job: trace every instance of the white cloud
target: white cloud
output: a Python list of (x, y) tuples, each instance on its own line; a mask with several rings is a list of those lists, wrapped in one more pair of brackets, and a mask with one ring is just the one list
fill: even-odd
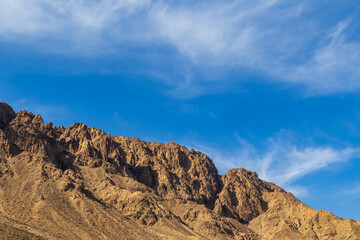
[(345, 22), (340, 22), (329, 35), (329, 43), (323, 46), (317, 50), (312, 58), (302, 65), (294, 67), (294, 72), (290, 73), (287, 73), (287, 79), (296, 82), (302, 82), (310, 86), (310, 94), (326, 94), (336, 92), (345, 92), (360, 88), (360, 67), (360, 42), (346, 42), (346, 37), (344, 33), (349, 24), (349, 20)]
[[(63, 0), (59, 1), (43, 0), (0, 0), (0, 37), (5, 40), (28, 44), (41, 45), (37, 47), (47, 51), (60, 53), (64, 52), (74, 54), (80, 52), (85, 53), (88, 49), (96, 53), (100, 51), (107, 51), (107, 48), (113, 48), (113, 42), (122, 41), (128, 38), (127, 30), (124, 26), (128, 24), (128, 18), (134, 14), (138, 14), (138, 10), (146, 7), (149, 1), (145, 0), (124, 0), (120, 1), (116, 0), (92, 0), (88, 1), (82, 0)], [(50, 41), (49, 46), (45, 46), (47, 41)], [(65, 45), (69, 49), (64, 49)]]
[[(151, 14), (158, 32), (161, 34), (162, 38), (178, 48), (181, 52), (191, 57), (193, 61), (203, 64), (224, 65), (228, 65), (235, 66), (240, 64), (249, 66), (260, 64), (268, 51), (271, 52), (278, 46), (272, 44), (275, 39), (280, 46), (289, 40), (283, 38), (282, 29), (274, 25), (283, 19), (275, 14), (281, 14), (286, 17), (293, 18), (299, 15), (293, 9), (298, 9), (298, 5), (288, 7), (284, 9), (277, 8), (278, 1), (232, 1), (225, 3), (215, 2), (213, 1), (208, 4), (201, 3), (194, 6), (183, 6), (175, 8), (163, 4), (152, 10)], [(271, 45), (272, 48), (267, 48)]]
[(304, 146), (296, 143), (289, 133), (281, 133), (275, 138), (268, 138), (265, 143), (265, 148), (257, 148), (249, 143), (238, 137), (240, 148), (230, 152), (213, 148), (206, 147), (200, 144), (188, 144), (209, 155), (214, 161), (217, 167), (222, 171), (234, 168), (244, 167), (249, 170), (257, 172), (260, 178), (277, 184), (298, 196), (302, 196), (307, 194), (307, 189), (303, 186), (296, 184), (296, 181), (310, 174), (320, 170), (325, 170), (330, 166), (336, 163), (346, 162), (359, 156), (360, 152), (359, 148), (348, 147), (340, 149), (336, 149), (328, 146)]
[[(180, 81), (171, 76), (164, 77), (166, 83), (176, 88), (177, 92), (189, 92), (194, 95), (212, 92), (205, 86), (208, 81), (218, 82), (208, 87), (218, 89), (223, 83), (225, 77), (221, 74), (214, 76), (213, 72), (220, 72), (234, 69), (254, 73), (269, 80), (305, 86), (308, 94), (327, 94), (354, 91), (360, 88), (359, 78), (360, 74), (360, 41), (356, 37), (350, 40), (346, 32), (354, 19), (332, 21), (335, 25), (328, 27), (328, 18), (323, 19), (316, 16), (325, 10), (312, 1), (305, 0), (292, 2), (281, 0), (257, 0), (253, 1), (235, 0), (225, 2), (217, 1), (180, 2), (155, 0), (63, 0), (59, 1), (43, 0), (0, 0), (0, 37), (5, 40), (37, 45), (44, 51), (74, 54), (108, 53), (120, 57), (133, 46), (147, 47), (151, 44), (174, 47), (178, 52), (180, 59), (188, 59), (181, 63), (188, 66), (175, 66), (186, 71), (173, 73), (177, 75), (182, 74), (183, 79)], [(209, 74), (202, 78), (197, 75), (199, 71)], [(338, 8), (337, 2), (331, 7)], [(338, 16), (331, 16), (334, 20)]]
[(11, 38), (17, 35), (22, 37), (22, 35), (37, 35), (44, 31), (48, 31), (52, 29), (54, 24), (47, 18), (52, 17), (44, 11), (46, 10), (42, 8), (40, 1), (10, 0), (1, 0), (0, 3), (1, 6), (0, 11), (0, 33), (3, 38)]
[[(299, 149), (297, 146), (291, 146), (290, 149), (279, 147), (278, 146), (276, 151), (270, 155), (270, 164), (266, 165), (266, 166), (261, 173), (268, 176), (265, 178), (273, 179), (280, 184), (290, 183), (312, 172), (325, 168), (334, 163), (350, 160), (358, 150), (351, 148), (346, 148), (339, 151), (329, 147), (307, 147)], [(275, 165), (275, 169), (271, 168)]]
[(358, 182), (355, 183), (351, 185), (353, 186), (341, 191), (343, 195), (352, 195), (356, 197), (357, 196), (359, 196), (360, 198), (360, 183)]

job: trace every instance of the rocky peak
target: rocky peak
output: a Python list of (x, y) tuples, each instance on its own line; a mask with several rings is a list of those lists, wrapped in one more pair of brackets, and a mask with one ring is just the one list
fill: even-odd
[(28, 112), (28, 111), (23, 110), (19, 112), (18, 112), (12, 122), (15, 125), (22, 125), (28, 127), (43, 128), (44, 126), (44, 122), (42, 118), (39, 114), (35, 116), (32, 112)]
[(62, 169), (77, 167), (104, 168), (108, 173), (131, 177), (155, 191), (158, 195), (167, 198), (176, 198), (185, 201), (193, 201), (213, 208), (217, 196), (221, 189), (221, 181), (213, 161), (206, 155), (172, 142), (166, 144), (145, 142), (136, 138), (120, 137), (113, 137), (98, 129), (90, 127), (82, 123), (76, 123), (66, 128), (51, 127), (48, 123), (45, 127), (42, 117), (26, 111), (20, 111), (12, 121), (5, 134), (10, 143), (22, 151), (38, 154), (48, 161), (53, 162)]
[(263, 198), (264, 193), (276, 191), (285, 192), (284, 190), (272, 183), (266, 182), (260, 179), (259, 178), (256, 172), (252, 172), (242, 168), (238, 169), (232, 169), (228, 171), (226, 175), (222, 176), (223, 187), (215, 204), (215, 211), (220, 215), (233, 218), (246, 223), (250, 221), (267, 210), (267, 203)]
[(7, 103), (1, 102), (0, 103), (0, 129), (4, 129), (15, 117), (16, 115), (14, 111)]
[[(114, 137), (98, 129), (90, 127), (82, 123), (76, 123), (68, 127), (54, 127), (51, 122), (45, 125), (41, 116), (23, 110), (16, 114), (7, 104), (0, 102), (0, 239), (2, 232), (2, 213), (15, 220), (62, 237), (59, 239), (121, 239), (133, 232), (133, 236), (126, 239), (176, 239), (313, 239), (360, 239), (360, 223), (355, 221), (347, 221), (310, 208), (303, 204), (292, 195), (274, 184), (261, 180), (256, 173), (242, 168), (229, 170), (225, 175), (220, 176), (213, 162), (207, 155), (172, 142), (163, 144), (142, 141), (136, 138), (122, 137)], [(124, 229), (118, 230), (125, 222)], [(151, 235), (159, 230), (159, 235)]]

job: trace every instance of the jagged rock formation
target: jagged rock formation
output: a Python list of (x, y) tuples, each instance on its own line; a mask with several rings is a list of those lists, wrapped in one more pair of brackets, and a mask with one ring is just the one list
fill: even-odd
[(273, 184), (260, 180), (256, 173), (241, 169), (234, 169), (220, 177), (211, 159), (200, 152), (188, 149), (175, 143), (151, 143), (132, 138), (111, 136), (100, 130), (78, 123), (67, 128), (54, 126), (50, 123), (45, 125), (40, 116), (24, 111), (15, 114), (11, 107), (4, 103), (0, 103), (0, 239), (196, 239), (360, 239), (360, 223), (354, 220), (337, 218), (327, 211), (317, 211), (303, 204), (290, 193)]

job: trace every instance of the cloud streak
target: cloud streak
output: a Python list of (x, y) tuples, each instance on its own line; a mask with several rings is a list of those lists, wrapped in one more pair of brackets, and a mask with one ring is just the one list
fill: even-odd
[(307, 188), (296, 184), (296, 181), (308, 175), (316, 172), (320, 170), (325, 170), (329, 167), (337, 163), (345, 162), (360, 156), (360, 148), (346, 147), (339, 150), (329, 146), (306, 146), (299, 144), (287, 134), (281, 134), (276, 137), (267, 139), (264, 148), (257, 148), (253, 145), (238, 137), (240, 147), (233, 151), (227, 151), (206, 147), (200, 144), (190, 144), (190, 146), (194, 146), (210, 156), (221, 170), (225, 170), (242, 167), (257, 172), (262, 179), (273, 182), (281, 186), (299, 196), (307, 194)]
[(287, 79), (296, 82), (303, 82), (308, 85), (312, 86), (310, 94), (324, 94), (336, 92), (346, 92), (351, 91), (360, 87), (360, 82), (355, 79), (360, 79), (360, 72), (359, 65), (356, 63), (360, 62), (360, 42), (347, 42), (345, 31), (349, 25), (349, 20), (338, 24), (328, 36), (328, 44), (325, 45), (316, 50), (312, 58), (310, 58), (305, 64), (294, 67), (294, 74), (287, 73)]
[[(177, 90), (172, 92), (187, 92), (191, 89), (198, 88), (199, 92), (191, 91), (192, 95), (205, 94), (213, 88), (217, 89), (227, 81), (243, 81), (247, 74), (240, 74), (228, 80), (223, 73), (235, 70), (252, 74), (268, 80), (304, 87), (308, 95), (319, 95), (355, 91), (360, 88), (360, 40), (354, 36), (354, 17), (332, 16), (331, 26), (319, 16), (324, 6), (318, 6), (312, 1), (257, 0), (253, 1), (236, 0), (227, 2), (215, 1), (182, 2), (153, 0), (98, 0), (84, 1), (64, 0), (60, 1), (38, 0), (0, 0), (0, 36), (3, 40), (23, 44), (40, 45), (43, 51), (73, 54), (108, 54), (115, 58), (123, 58), (125, 50), (131, 54), (132, 48), (145, 48), (143, 55), (153, 54), (149, 49), (155, 46), (174, 49), (174, 64), (178, 64), (180, 58), (182, 66), (175, 67), (186, 70), (180, 72), (181, 78), (173, 78), (180, 73), (175, 71), (172, 76), (161, 77), (165, 82)], [(326, 5), (329, 9), (338, 7), (337, 3)], [(209, 87), (205, 87), (209, 81), (216, 82)], [(153, 61), (149, 55), (149, 62)]]
[(349, 190), (343, 192), (344, 195), (360, 195), (360, 185), (359, 183), (357, 187), (356, 185), (356, 187)]

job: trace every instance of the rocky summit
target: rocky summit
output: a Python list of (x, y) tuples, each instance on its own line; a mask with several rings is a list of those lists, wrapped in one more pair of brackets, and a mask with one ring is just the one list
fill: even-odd
[(243, 169), (232, 169), (222, 176), (218, 172), (212, 160), (201, 152), (186, 148), (175, 143), (153, 143), (141, 141), (135, 138), (112, 136), (98, 129), (89, 127), (81, 123), (76, 123), (66, 128), (54, 126), (50, 123), (45, 124), (41, 116), (25, 111), (15, 113), (11, 107), (5, 103), (0, 103), (0, 239), (190, 239), (339, 239), (360, 239), (360, 221), (339, 218), (326, 211), (317, 211), (302, 203), (291, 194), (274, 184), (261, 180), (256, 173)]

